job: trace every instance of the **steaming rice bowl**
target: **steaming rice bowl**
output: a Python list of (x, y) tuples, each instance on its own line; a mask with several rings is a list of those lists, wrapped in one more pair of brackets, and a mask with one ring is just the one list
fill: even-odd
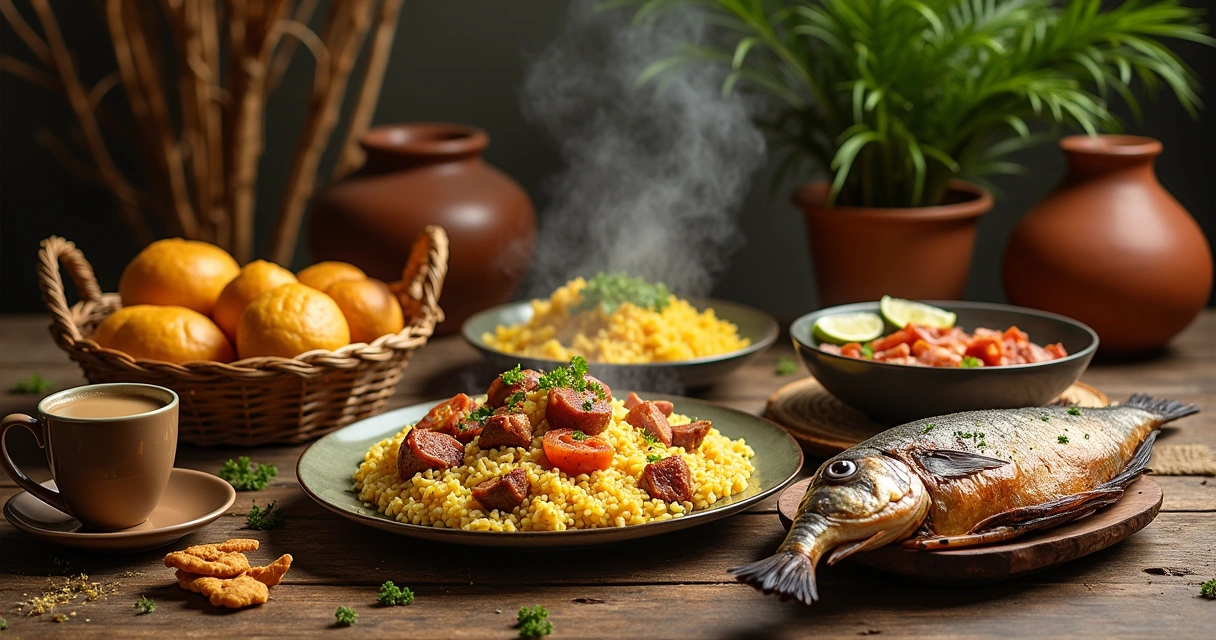
[(733, 352), (750, 346), (750, 340), (740, 337), (735, 324), (717, 317), (712, 307), (700, 312), (688, 302), (671, 294), (660, 284), (652, 285), (620, 275), (599, 274), (590, 281), (578, 277), (558, 289), (546, 300), (532, 300), (533, 315), (528, 322), (511, 326), (499, 325), (495, 331), (483, 333), (483, 340), (489, 347), (505, 353), (566, 362), (574, 356), (583, 356), (587, 361), (619, 364), (634, 364), (681, 361)]

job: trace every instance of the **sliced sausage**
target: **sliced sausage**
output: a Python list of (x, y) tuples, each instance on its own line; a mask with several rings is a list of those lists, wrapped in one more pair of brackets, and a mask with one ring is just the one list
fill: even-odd
[(643, 402), (630, 410), (624, 420), (634, 427), (646, 432), (666, 446), (670, 446), (672, 442), (672, 430), (666, 418), (656, 404), (652, 402)]
[[(657, 401), (652, 401), (660, 410), (665, 416), (670, 417), (674, 410), (674, 406), (672, 402), (659, 400)], [(625, 401), (623, 406), (627, 409), (631, 409), (644, 402), (635, 392), (631, 392)]]
[(473, 497), (488, 511), (497, 510), (501, 512), (509, 513), (516, 507), (520, 506), (530, 493), (530, 485), (525, 469), (517, 468), (500, 477), (485, 481), (477, 485), (472, 491)]
[(569, 429), (578, 430), (590, 435), (596, 435), (604, 431), (610, 424), (612, 415), (612, 406), (608, 400), (601, 400), (594, 392), (588, 391), (579, 392), (568, 388), (559, 388), (549, 390), (546, 417), (550, 429)]
[(700, 446), (708, 432), (712, 426), (711, 422), (707, 420), (698, 420), (696, 421), (682, 425), (671, 425), (672, 441), (673, 446), (681, 447), (690, 452), (696, 450)]
[(503, 381), (501, 375), (491, 384), (487, 392), (487, 405), (491, 407), (496, 408), (504, 406), (508, 398), (516, 393), (534, 391), (538, 388), (541, 375), (538, 371), (531, 369), (522, 370), (523, 380), (514, 384), (508, 384)]
[(681, 456), (672, 456), (653, 463), (647, 464), (637, 485), (646, 491), (652, 498), (656, 498), (669, 502), (683, 502), (692, 500), (693, 489), (690, 470)]
[(464, 444), (471, 442), (481, 434), (484, 426), (481, 422), (471, 419), (466, 419), (459, 422), (456, 426), (452, 435), (459, 441)]
[(412, 478), (416, 473), (430, 469), (440, 470), (463, 464), (465, 448), (457, 439), (447, 434), (418, 428), (413, 428), (408, 434), (399, 451), (398, 460), (398, 473), (402, 479)]
[(497, 413), (486, 419), (481, 431), (478, 445), (483, 451), (504, 446), (511, 447), (530, 447), (532, 442), (533, 430), (529, 417), (522, 413)]

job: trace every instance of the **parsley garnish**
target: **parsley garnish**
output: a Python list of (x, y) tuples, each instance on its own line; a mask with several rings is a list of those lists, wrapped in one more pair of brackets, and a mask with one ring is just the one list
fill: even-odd
[(339, 606), (335, 613), (336, 624), (340, 626), (349, 626), (354, 625), (357, 621), (358, 615), (353, 608), (345, 606)]
[(651, 284), (641, 277), (633, 278), (622, 272), (609, 274), (600, 273), (588, 280), (586, 285), (580, 292), (583, 301), (572, 309), (572, 313), (577, 314), (598, 308), (606, 315), (611, 315), (622, 304), (628, 302), (640, 308), (661, 312), (670, 304), (671, 293), (662, 282)]
[(868, 343), (861, 347), (861, 354), (864, 359), (873, 359), (874, 351), (871, 345)]
[(571, 438), (575, 441), (582, 441), (586, 440), (588, 436), (582, 430), (576, 430), (571, 434)]
[(1076, 406), (1073, 406), (1068, 409), (1068, 413), (1073, 416), (1081, 416), (1082, 412), (1080, 408)]
[(585, 398), (582, 404), (582, 409), (585, 411), (591, 411), (594, 407), (594, 401), (590, 398)]
[(923, 428), (922, 433), (926, 434), (936, 427), (934, 426), (937, 426), (933, 423), (929, 423)]
[(544, 607), (537, 605), (531, 608), (521, 607), (518, 612), (517, 623), (520, 638), (538, 638), (552, 633), (553, 628), (551, 623), (547, 620), (549, 613)]
[(494, 408), (484, 405), (479, 407), (468, 414), (467, 419), (478, 423), (482, 423), (491, 416), (494, 414)]
[(502, 373), (500, 377), (503, 383), (507, 385), (515, 385), (523, 382), (525, 377), (521, 369), (521, 365), (517, 364), (514, 368)]
[(139, 609), (142, 615), (152, 613), (156, 608), (156, 603), (146, 597), (141, 595), (141, 598), (134, 603), (134, 608)]
[(1059, 435), (1057, 439), (1058, 443), (1063, 444), (1068, 444), (1069, 440), (1067, 436), (1065, 435)]
[(648, 447), (652, 447), (665, 448), (665, 445), (656, 438), (656, 437), (645, 431), (642, 431), (642, 438), (646, 443)]
[(411, 604), (414, 600), (414, 593), (407, 587), (398, 587), (390, 580), (382, 584), (380, 590), (377, 600), (381, 605), (388, 606), (402, 606)]
[(967, 355), (963, 357), (959, 366), (962, 368), (978, 368), (983, 366), (983, 362), (976, 357)]
[(662, 459), (662, 456), (659, 454), (649, 454), (645, 457), (648, 463), (653, 463), (658, 461)]
[(513, 407), (518, 404), (523, 403), (526, 399), (526, 394), (523, 392), (516, 392), (507, 398), (506, 402), (506, 406)]
[(246, 523), (247, 528), (258, 530), (267, 530), (282, 527), (285, 523), (285, 518), (282, 509), (276, 507), (277, 501), (272, 501), (264, 507), (260, 507), (255, 503), (251, 506)]
[(793, 359), (785, 356), (778, 358), (774, 371), (776, 375), (781, 376), (789, 375), (796, 372), (796, 365)]
[(1042, 414), (1044, 415), (1041, 415), (1041, 420), (1044, 421), (1049, 421), (1050, 417), (1046, 414)]
[(1216, 579), (1213, 579), (1203, 582), (1200, 588), (1200, 596), (1211, 599), (1216, 599)]
[(586, 391), (588, 383), (585, 377), (588, 372), (588, 363), (582, 356), (574, 356), (567, 367), (558, 367), (542, 375), (539, 381), (540, 389), (570, 388), (576, 391)]
[(272, 478), (276, 476), (279, 470), (273, 465), (260, 463), (255, 465), (251, 462), (249, 457), (241, 456), (235, 462), (230, 459), (224, 464), (218, 474), (220, 478), (228, 482), (238, 491), (256, 491), (264, 489)]
[(13, 393), (24, 394), (41, 394), (50, 391), (53, 387), (53, 383), (49, 380), (45, 378), (38, 372), (34, 372), (29, 376), (16, 382), (14, 386), (9, 390)]

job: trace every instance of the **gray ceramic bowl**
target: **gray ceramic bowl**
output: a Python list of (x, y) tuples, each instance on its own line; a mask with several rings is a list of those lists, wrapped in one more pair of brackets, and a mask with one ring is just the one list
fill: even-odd
[(850, 304), (827, 308), (800, 317), (791, 327), (791, 335), (796, 349), (809, 371), (828, 391), (848, 405), (883, 423), (894, 424), (962, 411), (1046, 405), (1079, 379), (1091, 360), (1098, 346), (1098, 336), (1091, 328), (1067, 317), (1030, 309), (990, 303), (947, 301), (927, 301), (933, 305), (957, 313), (957, 324), (969, 332), (979, 326), (1003, 330), (1013, 325), (1028, 333), (1031, 341), (1040, 345), (1061, 342), (1069, 354), (1066, 358), (1041, 363), (972, 369), (923, 367), (876, 362), (845, 357), (820, 350), (811, 330), (820, 317), (846, 313), (879, 312), (877, 302)]
[[(749, 347), (729, 353), (683, 361), (648, 364), (620, 364), (590, 363), (589, 372), (610, 386), (673, 393), (709, 385), (725, 374), (741, 366), (771, 345), (780, 333), (776, 319), (760, 311), (743, 305), (712, 299), (688, 298), (699, 311), (711, 306), (718, 317), (735, 323), (741, 337), (751, 339)], [(474, 315), (465, 322), (462, 329), (463, 337), (482, 353), (496, 371), (506, 370), (520, 364), (525, 368), (548, 370), (568, 363), (509, 354), (488, 346), (482, 338), (484, 333), (493, 332), (498, 325), (512, 325), (527, 322), (532, 316), (531, 301), (518, 301), (492, 308)]]

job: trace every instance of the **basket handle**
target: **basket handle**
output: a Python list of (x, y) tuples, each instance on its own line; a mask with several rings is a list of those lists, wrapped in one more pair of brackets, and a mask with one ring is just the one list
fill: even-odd
[(403, 289), (400, 293), (420, 303), (423, 315), (432, 319), (436, 323), (441, 322), (445, 317), (438, 303), (448, 269), (449, 251), (449, 239), (444, 229), (436, 225), (428, 225), (419, 235), (412, 248), (409, 261), (400, 285)]
[(95, 302), (101, 301), (102, 293), (91, 265), (74, 243), (58, 236), (51, 236), (39, 244), (37, 271), (43, 300), (52, 316), (52, 331), (76, 342), (82, 338), (80, 331), (73, 320), (67, 300), (60, 265), (64, 266), (84, 301)]

